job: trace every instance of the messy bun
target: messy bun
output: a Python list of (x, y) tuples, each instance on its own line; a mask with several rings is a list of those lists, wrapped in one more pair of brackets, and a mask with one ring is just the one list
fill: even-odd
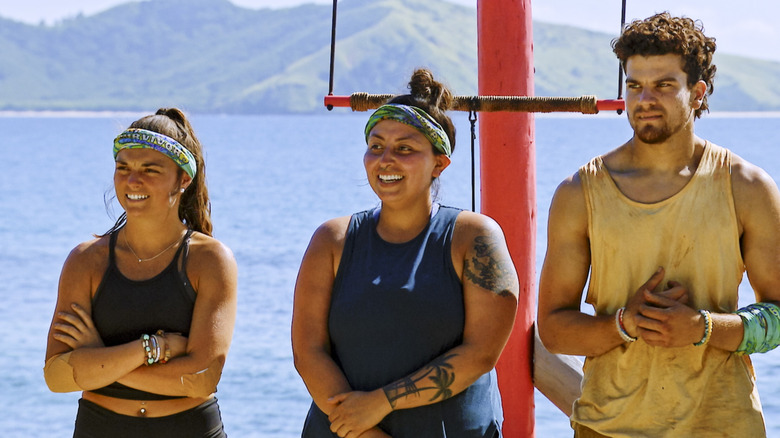
[[(453, 95), (449, 89), (443, 84), (435, 80), (431, 71), (425, 68), (421, 68), (414, 71), (408, 85), (411, 94), (401, 95), (397, 96), (391, 99), (388, 103), (414, 106), (421, 109), (427, 113), (441, 125), (449, 139), (452, 150), (453, 152), (455, 148), (455, 128), (450, 118), (444, 112), (450, 108), (454, 100)], [(434, 153), (441, 153), (435, 149)]]

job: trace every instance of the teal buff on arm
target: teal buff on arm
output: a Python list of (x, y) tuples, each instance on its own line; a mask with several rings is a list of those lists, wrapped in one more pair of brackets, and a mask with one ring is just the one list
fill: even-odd
[(114, 141), (113, 155), (115, 159), (120, 151), (124, 149), (131, 149), (144, 148), (153, 149), (164, 154), (169, 157), (193, 179), (197, 170), (196, 162), (192, 153), (175, 139), (156, 132), (143, 129), (134, 128), (130, 128), (118, 135)]
[(780, 344), (780, 308), (774, 304), (768, 303), (755, 303), (740, 309), (736, 312), (742, 319), (744, 331), (743, 339), (736, 352), (741, 354), (764, 353), (770, 351), (775, 348)]
[(367, 143), (371, 131), (376, 124), (383, 120), (393, 120), (413, 127), (422, 133), (431, 143), (436, 150), (449, 157), (451, 154), (451, 145), (448, 137), (441, 125), (426, 112), (416, 107), (407, 105), (397, 104), (387, 104), (378, 108), (370, 117), (365, 128), (365, 135)]

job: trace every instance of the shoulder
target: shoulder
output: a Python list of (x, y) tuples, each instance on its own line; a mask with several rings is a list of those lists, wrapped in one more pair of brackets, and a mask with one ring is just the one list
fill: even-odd
[(734, 202), (738, 217), (743, 225), (748, 222), (750, 217), (765, 212), (780, 212), (780, 194), (773, 178), (762, 168), (740, 157), (732, 152), (731, 167), (731, 177)]
[(497, 233), (503, 235), (503, 231), (498, 223), (493, 219), (486, 215), (469, 211), (463, 210), (457, 216), (455, 224), (454, 238), (470, 240), (475, 236)]
[(194, 232), (190, 238), (186, 272), (197, 294), (199, 300), (216, 300), (220, 301), (232, 299), (237, 294), (238, 269), (236, 261), (230, 248), (218, 240), (212, 237), (199, 232)]
[(350, 221), (352, 216), (343, 216), (328, 220), (318, 227), (313, 234), (311, 241), (320, 245), (324, 245), (330, 247), (343, 247)]
[(579, 172), (578, 171), (565, 178), (557, 187), (554, 196), (568, 198), (584, 198), (583, 187), (583, 182)]
[(221, 270), (225, 269), (232, 270), (236, 270), (236, 262), (232, 250), (226, 245), (220, 241), (208, 235), (198, 232), (193, 232), (189, 244), (189, 251), (188, 272), (191, 268), (199, 272), (211, 272), (214, 270)]
[(557, 186), (553, 196), (550, 208), (550, 213), (553, 214), (564, 209), (567, 215), (586, 212), (586, 201), (583, 181), (578, 171), (565, 179)]
[(497, 251), (502, 253), (506, 251), (506, 241), (503, 229), (495, 220), (486, 215), (481, 214), (468, 211), (462, 211), (457, 217), (453, 234), (453, 240), (452, 242), (453, 252), (460, 257), (466, 257), (474, 251), (481, 252), (485, 250)]
[(85, 272), (98, 272), (102, 273), (108, 265), (109, 247), (109, 236), (105, 236), (86, 241), (79, 244), (71, 250), (64, 264), (64, 269), (73, 270), (77, 270)]
[(95, 292), (108, 267), (109, 261), (109, 235), (81, 243), (71, 250), (63, 265), (59, 283), (59, 297), (69, 302), (77, 302), (82, 303), (88, 307), (88, 300)]
[(304, 256), (304, 260), (312, 261), (320, 265), (337, 266), (343, 252), (351, 216), (344, 216), (328, 220), (320, 225), (315, 231), (312, 236)]
[(331, 284), (337, 272), (340, 259), (344, 249), (347, 232), (351, 216), (343, 216), (326, 221), (315, 230), (303, 257), (299, 273), (299, 285), (312, 281), (318, 285)]
[(731, 152), (731, 168), (732, 182), (736, 190), (760, 190), (767, 187), (772, 187), (776, 186), (775, 182), (765, 170), (758, 166)]

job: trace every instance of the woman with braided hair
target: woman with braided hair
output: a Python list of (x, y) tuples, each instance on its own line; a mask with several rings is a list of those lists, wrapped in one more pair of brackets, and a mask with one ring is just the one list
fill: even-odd
[(225, 437), (220, 412), (214, 395), (230, 345), (236, 312), (237, 267), (231, 250), (211, 236), (210, 204), (206, 184), (202, 147), (185, 115), (176, 108), (163, 109), (136, 121), (113, 141), (113, 154), (115, 159), (114, 184), (116, 197), (124, 212), (114, 226), (105, 234), (77, 246), (66, 259), (60, 278), (57, 303), (49, 333), (44, 374), (49, 388), (55, 392), (82, 391), (73, 437)]
[(363, 160), (369, 184), (381, 201), (376, 208), (325, 222), (315, 232), (302, 261), (295, 290), (292, 331), (295, 364), (313, 399), (303, 430), (303, 437), (499, 437), (503, 417), (494, 366), (511, 332), (519, 290), (517, 276), (499, 225), (486, 216), (437, 204), (431, 187), (449, 164), (455, 140), (454, 126), (445, 112), (453, 95), (424, 68), (412, 75), (409, 94), (395, 97), (372, 114), (365, 128), (366, 149)]

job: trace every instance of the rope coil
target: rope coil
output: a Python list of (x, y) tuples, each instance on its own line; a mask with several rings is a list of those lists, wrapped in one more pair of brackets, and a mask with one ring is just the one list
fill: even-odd
[[(574, 112), (586, 114), (596, 114), (600, 111), (597, 106), (597, 98), (593, 94), (577, 97), (542, 97), (520, 96), (455, 96), (452, 107), (448, 110), (464, 111), (497, 112), (497, 111), (549, 113), (554, 112)], [(391, 94), (371, 94), (363, 92), (357, 92), (350, 95), (349, 102), (353, 111), (366, 111), (377, 108), (396, 96)]]

